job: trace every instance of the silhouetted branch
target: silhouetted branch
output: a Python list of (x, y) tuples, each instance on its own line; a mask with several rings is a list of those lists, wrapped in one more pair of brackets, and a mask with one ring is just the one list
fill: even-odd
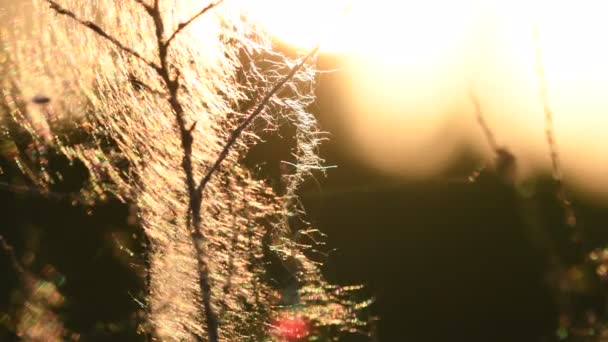
[[(219, 342), (219, 321), (218, 314), (213, 307), (208, 261), (209, 256), (206, 247), (206, 239), (202, 221), (202, 196), (206, 186), (228, 156), (231, 150), (241, 135), (266, 108), (270, 102), (311, 58), (319, 51), (320, 46), (315, 47), (290, 69), (289, 73), (278, 81), (263, 97), (257, 105), (253, 106), (251, 112), (230, 134), (215, 161), (197, 184), (193, 164), (193, 134), (197, 121), (189, 122), (185, 108), (180, 101), (179, 93), (180, 89), (180, 69), (171, 63), (169, 56), (169, 49), (170, 45), (180, 33), (201, 16), (220, 4), (224, 0), (217, 0), (199, 11), (188, 20), (178, 25), (175, 31), (167, 37), (165, 24), (160, 6), (159, 0), (154, 0), (151, 5), (143, 0), (133, 0), (138, 4), (142, 6), (153, 21), (156, 39), (158, 59), (156, 63), (150, 62), (133, 49), (124, 45), (97, 25), (91, 22), (82, 19), (72, 12), (62, 7), (52, 0), (44, 0), (59, 14), (67, 16), (109, 41), (122, 51), (142, 61), (155, 70), (162, 82), (166, 92), (165, 98), (174, 114), (183, 153), (181, 166), (184, 173), (188, 200), (188, 210), (186, 214), (187, 229), (190, 233), (191, 242), (196, 254), (198, 277), (198, 282), (206, 324), (207, 341), (212, 342)], [(134, 78), (130, 80), (134, 87), (148, 90), (153, 89), (138, 79)], [(202, 340), (198, 334), (192, 332), (195, 339)], [(230, 280), (226, 288), (229, 292)], [(235, 236), (232, 242), (236, 241)]]
[(555, 136), (554, 119), (554, 114), (550, 104), (547, 84), (544, 66), (544, 58), (540, 38), (540, 33), (536, 24), (532, 27), (533, 33), (536, 71), (538, 82), (540, 99), (542, 104), (545, 118), (545, 136), (549, 148), (552, 167), (553, 178), (557, 186), (556, 196), (565, 213), (566, 224), (572, 227), (577, 227), (577, 220), (575, 212), (564, 185), (560, 158), (557, 144)]
[[(175, 70), (175, 76), (172, 76), (171, 67), (168, 56), (168, 45), (165, 41), (165, 27), (158, 0), (155, 0), (151, 8), (146, 7), (154, 23), (160, 65), (155, 69), (162, 80), (168, 92), (168, 103), (174, 113), (180, 136), (181, 146), (183, 151), (182, 162), (182, 168), (184, 172), (188, 196), (187, 227), (191, 237), (193, 247), (196, 253), (198, 272), (198, 282), (207, 325), (208, 342), (219, 342), (219, 322), (217, 314), (212, 306), (211, 289), (207, 259), (207, 253), (204, 249), (205, 236), (202, 230), (201, 207), (201, 197), (196, 191), (192, 160), (193, 131), (197, 122), (187, 125), (184, 108), (180, 101), (178, 93), (180, 88), (179, 81), (179, 70)], [(201, 339), (195, 334), (196, 339)]]
[(42, 0), (47, 2), (50, 6), (50, 8), (60, 15), (64, 15), (72, 19), (80, 24), (85, 27), (91, 30), (97, 34), (110, 42), (124, 52), (140, 60), (152, 68), (156, 69), (159, 67), (154, 63), (149, 61), (136, 51), (122, 44), (119, 40), (112, 36), (96, 24), (90, 21), (83, 20), (79, 18), (76, 14), (64, 8), (54, 1), (52, 0)]
[(246, 128), (259, 116), (268, 104), (272, 97), (278, 93), (296, 74), (307, 62), (309, 59), (319, 51), (321, 45), (316, 45), (307, 55), (303, 57), (299, 63), (292, 67), (289, 73), (280, 80), (263, 98), (251, 113), (231, 134), (213, 165), (201, 180), (196, 190), (198, 195), (201, 196), (206, 186), (214, 174), (218, 171), (221, 164), (224, 161), (233, 145), (241, 135)]
[[(485, 136), (486, 140), (492, 149), (495, 156), (494, 165), (494, 170), (498, 176), (500, 176), (503, 181), (512, 182), (516, 164), (516, 158), (507, 148), (499, 146), (496, 140), (494, 133), (487, 122), (478, 97), (477, 96), (472, 87), (469, 89), (469, 97), (475, 108), (475, 113), (476, 119)], [(469, 182), (475, 182), (481, 173), (485, 168), (485, 166), (474, 171), (468, 178)]]
[[(144, 7), (153, 20), (158, 49), (159, 65), (148, 61), (133, 49), (125, 46), (94, 23), (79, 18), (72, 12), (62, 7), (52, 0), (44, 0), (59, 14), (66, 15), (111, 42), (123, 51), (143, 61), (155, 70), (164, 83), (168, 92), (167, 97), (170, 106), (175, 115), (180, 135), (181, 144), (184, 152), (182, 166), (186, 176), (186, 181), (189, 198), (187, 223), (188, 229), (191, 233), (192, 243), (197, 255), (199, 281), (198, 281), (207, 323), (208, 342), (217, 342), (219, 338), (219, 323), (211, 302), (211, 288), (209, 280), (209, 270), (206, 260), (206, 253), (203, 249), (202, 244), (205, 240), (201, 227), (201, 200), (196, 190), (192, 164), (192, 148), (193, 138), (192, 133), (194, 125), (187, 127), (185, 116), (185, 111), (178, 98), (179, 86), (179, 70), (172, 76), (171, 67), (168, 56), (168, 45), (165, 41), (165, 28), (160, 7), (159, 0), (154, 0), (152, 7), (141, 0), (134, 0)], [(183, 25), (182, 29), (191, 22), (205, 13), (208, 9), (204, 9)], [(180, 31), (179, 27), (172, 37)], [(199, 336), (195, 337), (200, 340)]]
[(205, 14), (205, 13), (221, 4), (225, 0), (220, 0), (211, 3), (205, 7), (188, 20), (182, 23), (178, 24), (177, 28), (169, 37), (164, 44), (168, 47), (178, 34), (191, 24), (193, 22), (201, 16)]
[(475, 113), (476, 119), (484, 134), (488, 143), (494, 152), (498, 151), (499, 147), (496, 141), (495, 136), (493, 132), (490, 128), (485, 118), (479, 99), (473, 89), (471, 88), (469, 92), (469, 97), (475, 108)]

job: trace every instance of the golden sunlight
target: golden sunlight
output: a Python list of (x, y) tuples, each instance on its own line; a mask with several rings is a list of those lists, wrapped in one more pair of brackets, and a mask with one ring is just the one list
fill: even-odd
[(323, 51), (343, 51), (354, 45), (357, 33), (349, 30), (354, 22), (352, 13), (347, 13), (352, 6), (352, 1), (340, 0), (311, 0), (305, 1), (283, 0), (265, 0), (253, 1), (244, 0), (238, 4), (247, 16), (258, 22), (277, 39), (289, 45), (299, 48), (310, 48), (321, 42)]
[[(426, 57), (430, 56), (436, 42), (457, 34), (451, 30), (460, 31), (465, 18), (470, 12), (471, 4), (457, 1), (434, 0), (418, 1), (402, 1), (380, 0), (376, 1), (346, 0), (310, 0), (305, 2), (290, 0), (263, 0), (255, 2), (243, 1), (242, 6), (247, 15), (260, 23), (277, 39), (295, 47), (302, 48), (311, 47), (320, 42), (322, 51), (329, 53), (367, 53), (371, 51), (384, 57), (390, 56), (394, 49), (411, 52), (411, 46), (426, 45), (425, 51)], [(446, 26), (450, 26), (450, 32), (444, 31)]]
[[(556, 134), (566, 176), (585, 188), (608, 193), (608, 155), (605, 151), (608, 127), (608, 49), (604, 43), (608, 25), (605, 15), (608, 11), (608, 3), (601, 0), (514, 0), (336, 1), (319, 0), (302, 2), (279, 0), (256, 1), (249, 12), (278, 39), (297, 48), (306, 48), (322, 41), (322, 52), (342, 55), (343, 71), (340, 76), (343, 80), (342, 105), (349, 109), (342, 111), (344, 125), (350, 132), (353, 153), (374, 167), (392, 173), (413, 176), (432, 176), (440, 172), (454, 156), (459, 146), (472, 145), (490, 159), (491, 154), (476, 123), (468, 94), (472, 87), (478, 96), (499, 144), (507, 146), (517, 155), (522, 176), (548, 168), (549, 158), (544, 136), (544, 122), (535, 62), (535, 47), (541, 48), (551, 107), (554, 111)], [(537, 26), (540, 38), (536, 46), (532, 28)], [(344, 9), (350, 6), (350, 11), (344, 15)]]

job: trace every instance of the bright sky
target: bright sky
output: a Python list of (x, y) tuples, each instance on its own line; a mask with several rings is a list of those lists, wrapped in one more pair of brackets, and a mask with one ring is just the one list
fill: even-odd
[[(608, 4), (605, 0), (434, 0), (400, 1), (263, 0), (245, 2), (255, 6), (249, 10), (277, 38), (296, 47), (307, 48), (321, 40), (324, 52), (344, 55), (344, 84), (343, 103), (351, 109), (345, 111), (355, 153), (372, 166), (387, 172), (419, 177), (436, 174), (454, 154), (454, 148), (460, 143), (473, 144), (490, 159), (490, 152), (475, 121), (468, 94), (471, 84), (478, 94), (499, 143), (508, 147), (518, 156), (522, 176), (549, 166), (549, 156), (544, 139), (543, 113), (538, 91), (532, 26), (535, 22), (539, 29), (550, 101), (555, 114), (556, 131), (567, 180), (571, 184), (608, 196), (608, 44), (606, 39)], [(350, 12), (342, 15), (350, 2)]]

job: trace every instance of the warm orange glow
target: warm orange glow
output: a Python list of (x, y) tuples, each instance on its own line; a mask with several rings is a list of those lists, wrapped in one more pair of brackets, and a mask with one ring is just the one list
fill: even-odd
[(322, 42), (322, 51), (333, 53), (371, 53), (389, 58), (394, 53), (408, 52), (408, 58), (430, 57), (441, 51), (437, 43), (458, 35), (470, 10), (470, 4), (457, 1), (436, 0), (414, 1), (399, 1), (383, 0), (373, 1), (351, 0), (311, 0), (307, 1), (283, 0), (263, 0), (259, 1), (243, 1), (243, 9), (250, 17), (259, 22), (275, 37), (293, 46), (303, 48)]
[(302, 48), (308, 48), (322, 42), (324, 51), (342, 51), (356, 45), (356, 38), (357, 32), (350, 31), (355, 22), (352, 13), (345, 15), (353, 2), (352, 0), (310, 0), (306, 1), (284, 0), (264, 0), (254, 1), (242, 0), (242, 8), (249, 17), (260, 23), (276, 38), (292, 46)]
[(475, 122), (468, 96), (470, 85), (474, 86), (499, 142), (507, 146), (518, 156), (522, 175), (548, 166), (548, 153), (544, 138), (544, 124), (534, 60), (533, 22), (539, 27), (550, 100), (555, 114), (556, 132), (566, 174), (570, 181), (608, 193), (608, 151), (608, 46), (606, 42), (608, 2), (601, 0), (484, 0), (352, 1), (352, 10), (344, 17), (340, 11), (350, 2), (323, 0), (307, 1), (267, 0), (255, 2), (257, 17), (277, 38), (297, 47), (312, 46), (323, 37), (323, 52), (344, 54), (344, 86), (343, 105), (349, 107), (343, 120), (351, 132), (353, 151), (374, 167), (395, 173), (414, 175), (431, 175), (439, 171), (454, 154), (455, 147), (462, 143), (474, 144), (490, 158), (490, 153)]

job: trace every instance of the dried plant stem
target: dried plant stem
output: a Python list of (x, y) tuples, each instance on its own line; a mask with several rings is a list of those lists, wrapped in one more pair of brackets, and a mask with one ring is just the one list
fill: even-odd
[(561, 164), (555, 135), (554, 120), (554, 114), (550, 104), (544, 64), (544, 59), (539, 30), (537, 25), (533, 23), (533, 33), (536, 74), (538, 79), (539, 93), (540, 99), (543, 107), (545, 122), (545, 137), (549, 148), (551, 161), (553, 178), (557, 187), (556, 196), (565, 213), (565, 220), (566, 224), (572, 227), (577, 227), (577, 218), (571, 202), (568, 197), (563, 180)]
[(244, 131), (264, 110), (273, 96), (277, 94), (296, 74), (307, 62), (307, 61), (319, 51), (320, 45), (317, 45), (292, 68), (289, 73), (278, 82), (272, 88), (255, 107), (255, 108), (251, 113), (231, 134), (217, 158), (215, 162), (200, 182), (197, 188), (197, 192), (201, 195), (213, 175), (218, 169), (227, 156), (231, 148)]
[(177, 28), (169, 37), (166, 41), (165, 44), (168, 48), (169, 47), (171, 43), (180, 32), (182, 31), (193, 22), (200, 17), (210, 10), (216, 7), (221, 4), (224, 0), (219, 0), (216, 2), (211, 3), (205, 7), (193, 16), (188, 20), (184, 22), (179, 24)]
[(136, 51), (128, 47), (123, 44), (117, 39), (108, 33), (95, 23), (78, 18), (76, 14), (68, 9), (64, 8), (53, 0), (43, 0), (49, 4), (51, 9), (55, 11), (57, 14), (64, 15), (72, 19), (77, 22), (82, 26), (86, 27), (113, 44), (117, 47), (122, 51), (140, 60), (149, 66), (155, 69), (159, 67), (154, 63), (149, 61)]
[[(504, 178), (502, 180), (512, 181), (512, 177), (510, 174), (513, 168), (515, 161), (515, 157), (505, 148), (498, 145), (494, 133), (487, 122), (479, 99), (472, 86), (471, 85), (469, 92), (469, 97), (475, 109), (475, 117), (477, 122), (484, 134), (486, 140), (495, 155), (494, 167), (497, 174)], [(486, 167), (484, 166), (474, 171), (468, 178), (469, 182), (475, 182)]]
[(475, 110), (475, 117), (485, 136), (487, 141), (491, 148), (497, 154), (500, 149), (496, 141), (495, 136), (493, 132), (490, 128), (485, 118), (479, 99), (477, 95), (471, 87), (469, 92), (469, 96), (471, 101), (474, 106)]
[(153, 21), (157, 43), (159, 64), (150, 62), (134, 50), (124, 45), (96, 24), (79, 18), (72, 12), (62, 7), (52, 0), (45, 0), (55, 12), (67, 16), (113, 44), (120, 50), (142, 61), (157, 72), (166, 89), (168, 103), (174, 113), (183, 151), (182, 164), (188, 196), (188, 206), (187, 223), (193, 245), (195, 249), (199, 276), (198, 282), (201, 294), (207, 327), (208, 338), (210, 342), (219, 342), (219, 318), (212, 305), (211, 288), (205, 243), (205, 237), (202, 227), (202, 197), (204, 189), (228, 155), (231, 149), (242, 134), (250, 125), (264, 110), (272, 99), (297, 73), (319, 49), (318, 45), (292, 67), (289, 73), (273, 86), (241, 124), (233, 130), (213, 164), (197, 184), (194, 174), (192, 151), (193, 141), (193, 132), (197, 122), (187, 123), (185, 110), (179, 99), (180, 79), (180, 71), (172, 66), (169, 60), (169, 53), (170, 43), (190, 24), (213, 8), (220, 4), (222, 0), (212, 3), (201, 10), (188, 20), (178, 25), (177, 29), (166, 40), (166, 30), (158, 0), (154, 0), (152, 6), (141, 0), (133, 0), (142, 5)]
[(169, 95), (168, 102), (174, 113), (179, 131), (181, 144), (183, 152), (182, 167), (185, 174), (187, 191), (189, 196), (187, 224), (195, 250), (198, 269), (198, 282), (204, 310), (207, 327), (208, 338), (210, 342), (219, 342), (219, 319), (212, 305), (211, 288), (207, 258), (207, 254), (204, 248), (205, 236), (202, 230), (201, 205), (202, 205), (200, 193), (196, 190), (192, 159), (193, 131), (197, 122), (187, 127), (184, 109), (178, 98), (179, 86), (179, 72), (172, 77), (168, 58), (169, 46), (165, 41), (165, 28), (158, 0), (155, 0), (153, 6), (147, 10), (154, 22), (160, 65), (156, 70), (164, 83)]

